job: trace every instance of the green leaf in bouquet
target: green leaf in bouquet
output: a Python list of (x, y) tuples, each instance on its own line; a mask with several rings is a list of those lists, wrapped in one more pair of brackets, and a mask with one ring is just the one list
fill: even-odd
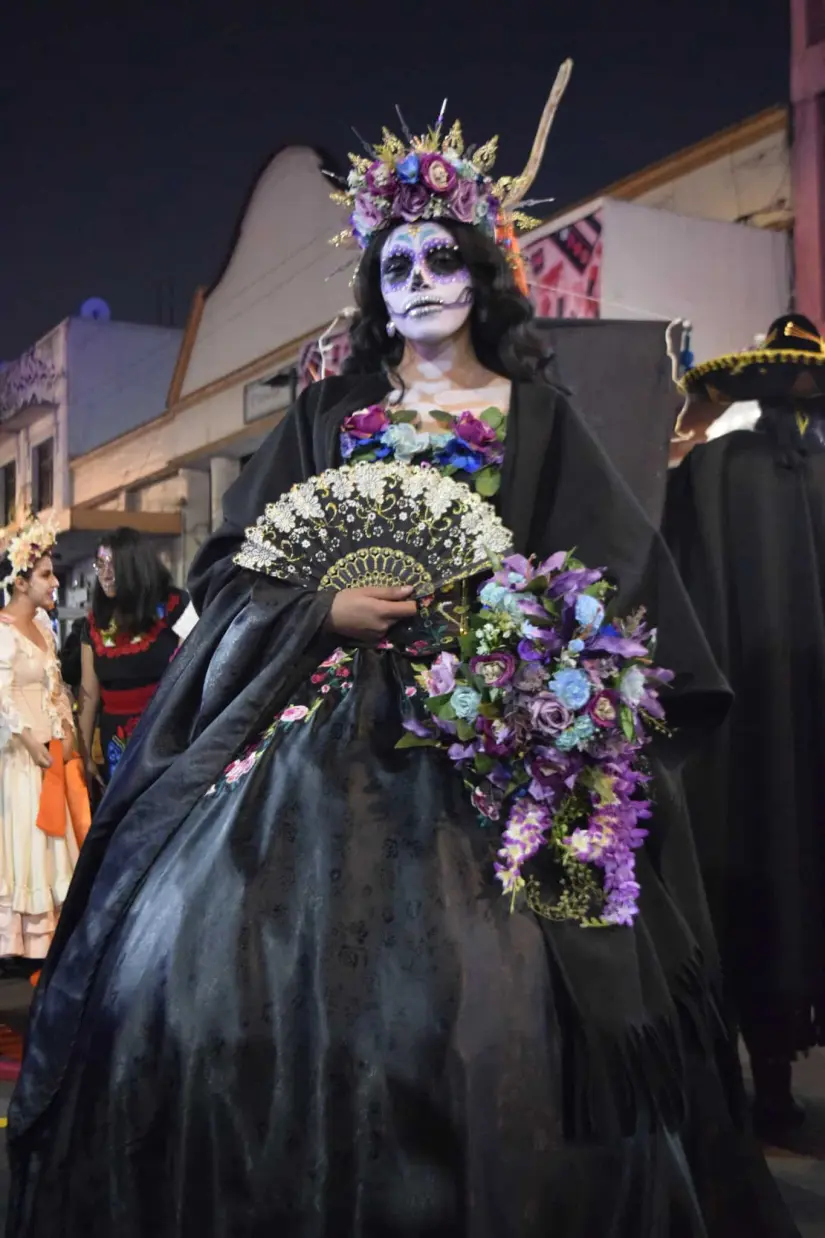
[(472, 633), (460, 635), (458, 640), (460, 653), (463, 660), (468, 660), (475, 654), (475, 639)]
[(429, 414), (430, 417), (439, 424), (451, 428), (454, 424), (454, 417), (450, 414), (442, 410), (431, 410)]
[(476, 732), (473, 724), (463, 719), (456, 719), (457, 737), (460, 741), (466, 743), (472, 740), (476, 737)]
[(436, 737), (428, 738), (416, 735), (411, 732), (406, 732), (394, 747), (397, 749), (405, 749), (429, 747), (439, 747), (439, 742)]
[(474, 758), (474, 767), (476, 772), (482, 775), (486, 775), (494, 768), (495, 762), (492, 757), (485, 753), (477, 753)]
[(431, 712), (436, 713), (442, 706), (450, 701), (451, 693), (441, 694), (442, 695), (428, 697), (424, 702), (425, 707)]
[(483, 702), (479, 707), (479, 714), (486, 719), (495, 720), (500, 716), (501, 711), (495, 703), (491, 702)]
[(501, 482), (501, 476), (499, 471), (495, 468), (488, 466), (475, 473), (473, 477), (473, 482), (476, 492), (483, 497), (492, 497), (499, 491)]
[(632, 711), (628, 706), (623, 704), (619, 710), (619, 718), (622, 731), (628, 742), (632, 742), (636, 736), (634, 717)]
[(415, 424), (419, 417), (419, 413), (414, 410), (394, 410), (390, 415), (390, 419), (393, 424)]
[(495, 430), (499, 429), (504, 422), (505, 418), (501, 411), (494, 406), (490, 406), (482, 411), (479, 418), (484, 421)]
[(450, 698), (447, 698), (445, 701), (432, 711), (435, 717), (443, 721), (454, 721), (456, 717), (455, 712), (450, 702)]
[(528, 582), (524, 590), (525, 593), (538, 595), (545, 593), (548, 586), (548, 581), (546, 576), (538, 576)]

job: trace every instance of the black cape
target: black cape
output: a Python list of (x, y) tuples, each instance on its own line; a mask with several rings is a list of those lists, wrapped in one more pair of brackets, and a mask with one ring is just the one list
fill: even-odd
[(685, 773), (704, 873), (732, 999), (751, 1050), (761, 1056), (787, 1058), (825, 1039), (825, 804), (821, 789), (825, 731), (825, 452), (812, 434), (801, 439), (791, 413), (763, 417), (758, 432), (737, 431), (695, 448), (671, 475), (664, 529), (714, 654), (735, 691), (735, 706), (725, 726), (709, 736)]
[[(736, 1060), (714, 1007), (715, 949), (676, 772), (677, 765), (707, 728), (718, 724), (729, 706), (729, 691), (715, 664), (664, 543), (566, 400), (551, 388), (516, 384), (512, 400), (499, 507), (520, 551), (541, 554), (572, 547), (586, 563), (607, 567), (618, 585), (618, 611), (644, 601), (660, 633), (658, 659), (677, 673), (668, 701), (669, 721), (678, 733), (655, 754), (657, 807), (652, 837), (639, 860), (643, 915), (633, 929), (584, 931), (570, 925), (541, 922), (550, 967), (566, 1010), (564, 1054), (565, 1127), (575, 1137), (617, 1140), (647, 1124), (671, 1130), (683, 1122), (691, 1088), (686, 1056), (704, 1078), (710, 1065), (728, 1088), (724, 1119), (713, 1125), (727, 1145), (739, 1098)], [(37, 1194), (40, 1157), (76, 1066), (73, 1059), (84, 1018), (106, 1019), (94, 1003), (95, 982), (106, 970), (107, 949), (166, 847), (231, 759), (290, 698), (331, 647), (323, 628), (330, 600), (242, 570), (231, 562), (247, 527), (289, 486), (341, 461), (337, 442), (343, 417), (387, 395), (386, 379), (344, 377), (310, 387), (225, 497), (226, 524), (206, 543), (193, 567), (189, 587), (202, 620), (171, 666), (127, 751), (84, 846), (35, 999), (23, 1070), (10, 1108), (9, 1127), (13, 1174), (9, 1237), (42, 1233), (28, 1229), (24, 1220)], [(758, 1187), (762, 1200), (742, 1233), (791, 1234), (771, 1194)], [(713, 1192), (720, 1176), (707, 1123), (692, 1112), (699, 1129), (694, 1151)]]

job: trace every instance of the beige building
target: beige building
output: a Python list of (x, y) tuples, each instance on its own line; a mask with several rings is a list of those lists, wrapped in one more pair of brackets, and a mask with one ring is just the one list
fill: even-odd
[[(180, 513), (181, 531), (166, 546), (180, 576), (200, 543), (220, 519), (221, 497), (247, 457), (277, 423), (307, 373), (307, 356), (318, 361), (317, 341), (350, 301), (351, 257), (328, 243), (342, 225), (340, 210), (329, 201), (329, 182), (322, 174), (323, 156), (311, 148), (286, 147), (274, 156), (252, 190), (223, 269), (214, 284), (195, 296), (163, 415), (71, 461), (71, 500), (74, 509)], [(674, 214), (776, 230), (788, 229), (792, 218), (786, 111), (778, 107), (605, 189), (598, 202), (633, 203)], [(539, 237), (565, 237), (576, 210), (543, 226)], [(597, 299), (589, 285), (578, 294), (580, 315)], [(615, 317), (608, 303), (592, 311)], [(598, 253), (598, 240), (591, 235), (591, 251)], [(781, 277), (774, 297), (782, 296)]]

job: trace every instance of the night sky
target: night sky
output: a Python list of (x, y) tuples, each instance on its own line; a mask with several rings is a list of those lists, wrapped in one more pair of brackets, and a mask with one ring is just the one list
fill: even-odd
[(0, 359), (11, 360), (91, 295), (105, 297), (117, 319), (158, 322), (160, 287), (173, 288), (176, 323), (182, 326), (195, 286), (211, 282), (223, 261), (245, 194), (267, 156), (286, 141), (323, 146), (343, 160), (353, 145), (350, 123), (371, 139), (393, 121), (397, 101), (415, 132), (432, 121), (445, 94), (471, 142), (501, 134), (500, 172), (520, 171), (557, 66), (569, 54), (577, 62), (534, 194), (555, 196), (558, 208), (788, 96), (788, 0), (757, 6), (750, 0), (690, 0), (676, 7), (658, 0), (565, 4), (540, 0), (500, 0), (493, 15), (481, 0), (417, 0), (409, 5), (356, 0), (341, 4), (190, 0), (130, 4), (7, 0), (0, 15), (0, 234)]

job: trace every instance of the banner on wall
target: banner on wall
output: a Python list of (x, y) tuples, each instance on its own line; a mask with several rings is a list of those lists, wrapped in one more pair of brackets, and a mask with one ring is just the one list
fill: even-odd
[(530, 292), (538, 316), (544, 318), (585, 318), (596, 319), (601, 316), (602, 217), (601, 210), (597, 209), (579, 220), (533, 241), (525, 241), (522, 246)]

